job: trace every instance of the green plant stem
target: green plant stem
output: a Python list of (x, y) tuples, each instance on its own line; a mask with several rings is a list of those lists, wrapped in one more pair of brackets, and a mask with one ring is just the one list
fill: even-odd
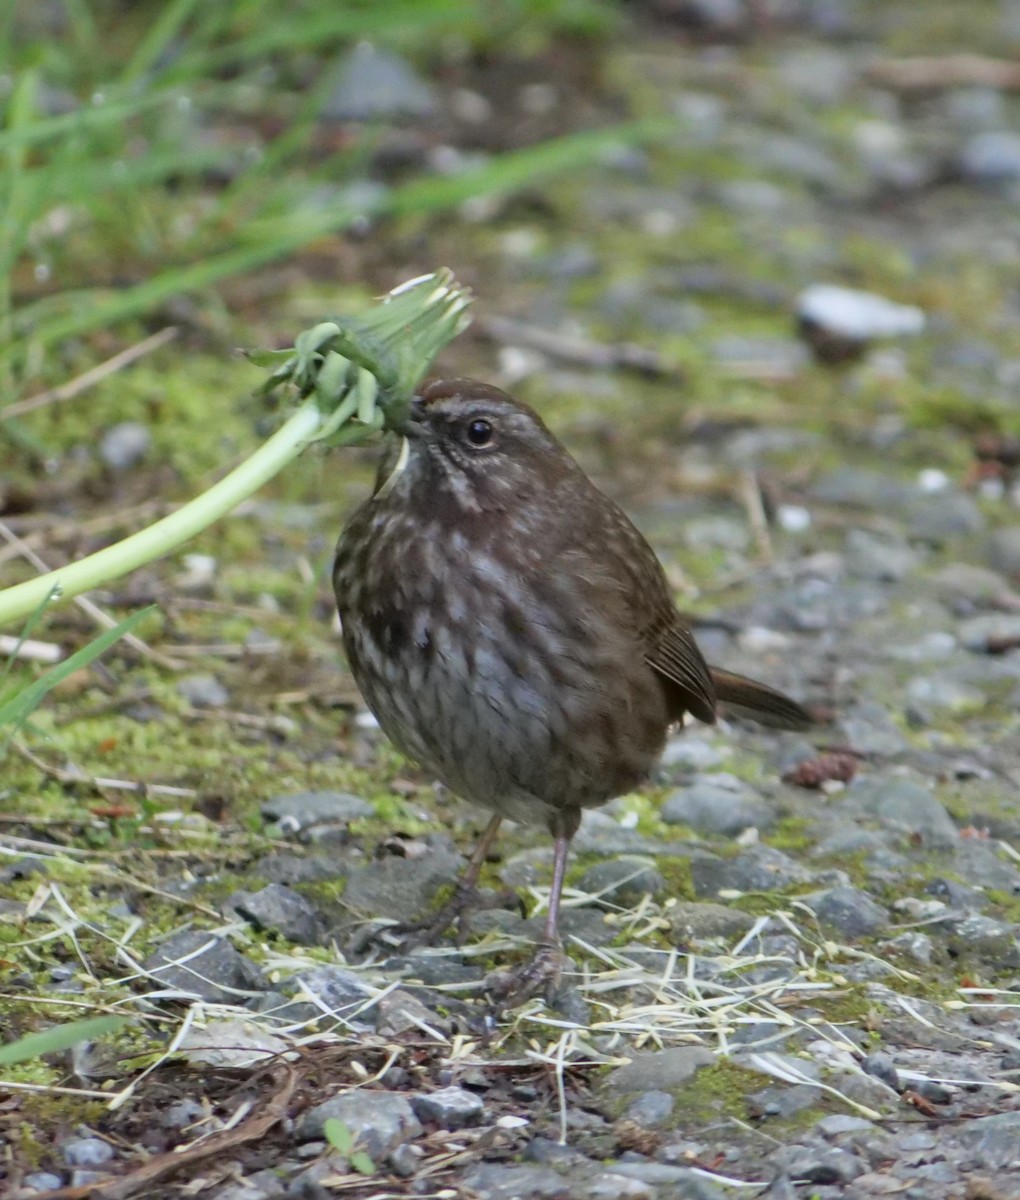
[(275, 475), (300, 453), (322, 427), (323, 415), (315, 401), (309, 400), (300, 406), (277, 432), (243, 463), (208, 490), (165, 518), (131, 536), (84, 559), (0, 592), (0, 626), (22, 620), (36, 610), (55, 590), (61, 599), (70, 598), (101, 584), (114, 580), (148, 562), (167, 554), (225, 515)]

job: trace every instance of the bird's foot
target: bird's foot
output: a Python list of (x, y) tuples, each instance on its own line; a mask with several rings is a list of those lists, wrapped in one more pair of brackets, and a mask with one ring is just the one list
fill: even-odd
[(512, 1007), (540, 993), (548, 1002), (552, 1002), (558, 989), (564, 961), (563, 950), (558, 942), (544, 941), (539, 943), (532, 959), (518, 968), (511, 970), (497, 970), (490, 973), (485, 980), (487, 990), (500, 1008)]

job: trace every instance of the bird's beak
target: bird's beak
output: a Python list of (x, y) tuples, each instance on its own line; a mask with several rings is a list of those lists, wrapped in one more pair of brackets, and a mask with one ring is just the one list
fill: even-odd
[(403, 437), (411, 439), (421, 439), (427, 436), (427, 427), (424, 422), (423, 401), (419, 396), (414, 396), (411, 400), (407, 417), (398, 431)]

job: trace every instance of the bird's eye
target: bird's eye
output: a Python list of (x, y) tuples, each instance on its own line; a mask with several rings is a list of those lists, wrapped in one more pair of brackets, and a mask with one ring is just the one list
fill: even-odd
[(466, 437), (468, 442), (472, 447), (481, 448), (488, 446), (493, 440), (493, 426), (488, 420), (480, 419), (474, 419), (466, 426)]

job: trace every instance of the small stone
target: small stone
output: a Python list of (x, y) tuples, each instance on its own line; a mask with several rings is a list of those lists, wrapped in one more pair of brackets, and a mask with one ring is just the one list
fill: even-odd
[(429, 86), (401, 56), (367, 42), (360, 42), (342, 61), (332, 90), (323, 107), (320, 116), (328, 120), (343, 121), (367, 121), (401, 117), (429, 117), (435, 112), (435, 101)]
[(698, 1046), (681, 1046), (655, 1052), (638, 1054), (627, 1064), (617, 1068), (610, 1073), (605, 1082), (606, 1089), (611, 1092), (645, 1092), (649, 1090), (668, 1091), (681, 1086), (690, 1080), (701, 1067), (712, 1065), (715, 1061), (715, 1054), (706, 1048)]
[(44, 1192), (59, 1189), (63, 1184), (63, 1178), (50, 1172), (39, 1171), (26, 1174), (22, 1180), (22, 1186), (25, 1190)]
[(848, 1134), (857, 1134), (873, 1132), (877, 1129), (873, 1123), (863, 1118), (849, 1114), (835, 1113), (821, 1119), (815, 1123), (814, 1129), (824, 1137), (833, 1138)]
[(895, 477), (860, 468), (847, 466), (836, 468), (816, 481), (809, 491), (811, 498), (822, 503), (870, 510), (893, 509), (902, 509), (916, 497), (915, 489)]
[(774, 822), (774, 814), (760, 798), (741, 786), (731, 787), (711, 782), (698, 782), (693, 785), (675, 790), (663, 803), (660, 813), (661, 819), (668, 824), (684, 824), (698, 831), (734, 836), (750, 827), (762, 829), (770, 827)]
[(917, 710), (935, 710), (940, 712), (959, 713), (976, 712), (985, 706), (986, 698), (980, 690), (947, 674), (939, 674), (930, 676), (917, 676), (908, 683), (905, 695), (908, 705)]
[(161, 1124), (170, 1129), (183, 1129), (203, 1119), (206, 1115), (206, 1111), (198, 1101), (190, 1098), (186, 1098), (171, 1104), (161, 1115)]
[(454, 852), (436, 849), (418, 858), (401, 858), (392, 856), (351, 871), (344, 895), (344, 903), (357, 913), (403, 921), (409, 921), (422, 916), (440, 889), (449, 885), (456, 879), (464, 864), (463, 858)]
[(846, 536), (846, 562), (849, 573), (859, 578), (892, 582), (899, 581), (919, 568), (921, 561), (920, 555), (902, 538), (892, 535), (884, 535), (861, 529), (851, 529)]
[(147, 426), (137, 422), (127, 421), (113, 426), (102, 436), (99, 447), (99, 455), (105, 465), (114, 471), (124, 471), (136, 466), (146, 457), (152, 445), (152, 434)]
[(933, 951), (932, 939), (919, 931), (908, 931), (893, 938), (885, 944), (884, 951), (910, 959), (922, 966), (930, 965)]
[(271, 1060), (286, 1055), (289, 1048), (288, 1043), (254, 1022), (237, 1019), (208, 1021), (204, 1027), (192, 1027), (179, 1044), (179, 1050), (190, 1064), (211, 1066), (218, 1068), (242, 1068), (265, 1064)]
[(981, 1167), (996, 1170), (1020, 1170), (1020, 1109), (970, 1120), (963, 1125), (957, 1136), (964, 1147), (970, 1152)]
[(989, 613), (967, 619), (961, 622), (958, 631), (958, 635), (962, 644), (969, 650), (981, 653), (998, 653), (1000, 648), (1020, 645), (1020, 616), (1012, 613)]
[(820, 921), (829, 925), (841, 935), (851, 938), (866, 936), (886, 927), (889, 922), (889, 914), (865, 893), (851, 886), (837, 886), (825, 892), (802, 897), (802, 901), (812, 909)]
[(441, 1032), (449, 1023), (410, 992), (402, 989), (396, 989), (381, 999), (376, 1007), (376, 1032), (382, 1036), (392, 1038), (411, 1031), (423, 1031), (423, 1026), (438, 1028)]
[(773, 1165), (777, 1166), (792, 1179), (818, 1185), (846, 1185), (865, 1172), (865, 1165), (854, 1153), (838, 1148), (821, 1148), (794, 1145), (782, 1147), (771, 1156)]
[(706, 770), (719, 765), (725, 760), (726, 752), (702, 738), (683, 734), (669, 739), (660, 760), (661, 765), (665, 767), (679, 766), (695, 770)]
[(850, 706), (842, 713), (839, 722), (846, 744), (852, 747), (857, 753), (868, 756), (891, 757), (902, 753), (908, 746), (907, 741), (887, 710), (879, 703), (872, 701), (860, 701)]
[(997, 529), (989, 538), (987, 553), (989, 562), (992, 567), (1006, 575), (1020, 580), (1020, 525)]
[(800, 1112), (816, 1107), (818, 1102), (818, 1089), (806, 1084), (780, 1085), (769, 1086), (756, 1093), (749, 1094), (746, 1099), (750, 1115), (760, 1119), (775, 1118), (786, 1119)]
[(673, 1112), (675, 1101), (674, 1097), (668, 1092), (656, 1089), (650, 1089), (637, 1096), (624, 1112), (624, 1119), (632, 1121), (643, 1128), (651, 1128), (665, 1123)]
[(251, 993), (265, 990), (266, 982), (258, 967), (238, 952), (224, 937), (195, 930), (183, 930), (170, 936), (143, 963), (145, 970), (156, 977), (162, 987), (215, 1003), (242, 1003)]
[(223, 708), (229, 703), (230, 694), (220, 681), (212, 674), (198, 673), (178, 679), (175, 690), (186, 702), (196, 708)]
[(684, 945), (693, 941), (714, 939), (733, 940), (747, 932), (754, 924), (755, 918), (739, 909), (709, 902), (694, 902), (680, 901), (667, 909), (666, 914), (670, 924), (670, 935), (675, 944)]
[(323, 1138), (325, 1121), (333, 1117), (346, 1125), (354, 1137), (356, 1148), (362, 1149), (375, 1161), (381, 1160), (400, 1144), (420, 1136), (423, 1130), (407, 1098), (393, 1093), (359, 1089), (336, 1096), (307, 1110), (297, 1123), (297, 1136), (303, 1141)]
[(659, 896), (666, 891), (666, 880), (656, 868), (653, 859), (634, 856), (622, 856), (615, 859), (593, 865), (577, 881), (575, 885), (579, 890), (611, 904), (626, 904), (636, 902), (646, 895)]
[(261, 806), (261, 814), (265, 820), (289, 823), (288, 830), (293, 831), (320, 824), (348, 824), (353, 821), (373, 817), (377, 814), (374, 806), (362, 798), (348, 793), (328, 791), (319, 791), (272, 797)]
[(465, 1174), (458, 1183), (468, 1195), (477, 1194), (481, 1200), (565, 1200), (576, 1195), (570, 1179), (551, 1167), (530, 1164), (510, 1165), (488, 1163), (476, 1167)]
[(846, 345), (848, 349), (861, 348), (874, 339), (918, 335), (925, 327), (925, 315), (919, 307), (899, 304), (877, 294), (830, 284), (815, 284), (804, 290), (796, 300), (796, 312), (801, 328), (810, 336), (834, 339)]
[(648, 1183), (613, 1172), (603, 1172), (586, 1182), (577, 1194), (580, 1200), (645, 1200), (657, 1200), (659, 1192)]
[(391, 1168), (395, 1174), (402, 1178), (410, 1178), (418, 1171), (425, 1153), (420, 1147), (407, 1143), (398, 1146), (390, 1153), (388, 1161)]
[(840, 803), (848, 810), (855, 810), (878, 821), (882, 825), (901, 834), (920, 837), (925, 845), (935, 848), (953, 848), (958, 840), (956, 828), (945, 808), (925, 786), (906, 778), (885, 777), (858, 777), (842, 795)]
[[(295, 1010), (294, 1020), (309, 1020), (318, 1015), (324, 1018), (348, 1018), (352, 1010), (365, 1004), (372, 994), (370, 989), (356, 973), (338, 966), (326, 965), (299, 973), (287, 981), (284, 989), (295, 994), (296, 1002), (287, 1007)], [(301, 1001), (302, 993), (314, 997), (314, 1001)], [(296, 1015), (299, 1007), (303, 1014), (306, 1009), (308, 1015)]]
[(862, 1061), (861, 1065), (863, 1070), (881, 1081), (893, 1090), (898, 1092), (902, 1090), (902, 1085), (899, 1074), (890, 1055), (879, 1050), (866, 1056)]
[(301, 945), (317, 945), (322, 941), (323, 927), (318, 913), (305, 897), (282, 884), (272, 883), (257, 892), (236, 892), (228, 900), (225, 907), (234, 910), (257, 929), (273, 931)]
[(106, 1141), (92, 1137), (71, 1138), (62, 1143), (61, 1152), (68, 1165), (74, 1167), (95, 1167), (111, 1161), (114, 1156), (114, 1149)]
[(985, 185), (998, 185), (1020, 180), (1020, 135), (1008, 130), (989, 130), (977, 133), (966, 141), (960, 153), (959, 162), (963, 175), (973, 182)]
[(480, 1123), (484, 1115), (484, 1103), (478, 1095), (462, 1087), (450, 1086), (430, 1093), (419, 1094), (410, 1098), (412, 1108), (420, 1121), (434, 1123), (443, 1129), (456, 1130)]
[(985, 516), (974, 498), (962, 492), (949, 491), (934, 495), (925, 495), (907, 507), (910, 536), (934, 543), (940, 544), (951, 538), (977, 534), (983, 531), (986, 525)]
[(978, 914), (971, 914), (959, 920), (947, 922), (948, 946), (958, 956), (974, 956), (994, 964), (998, 968), (1017, 969), (1020, 965), (1020, 945), (1015, 926)]
[(694, 855), (690, 861), (692, 882), (695, 893), (700, 897), (717, 897), (722, 891), (763, 892), (783, 889), (795, 884), (811, 882), (817, 876), (780, 850), (759, 843), (749, 847), (737, 856), (727, 859), (704, 853)]

